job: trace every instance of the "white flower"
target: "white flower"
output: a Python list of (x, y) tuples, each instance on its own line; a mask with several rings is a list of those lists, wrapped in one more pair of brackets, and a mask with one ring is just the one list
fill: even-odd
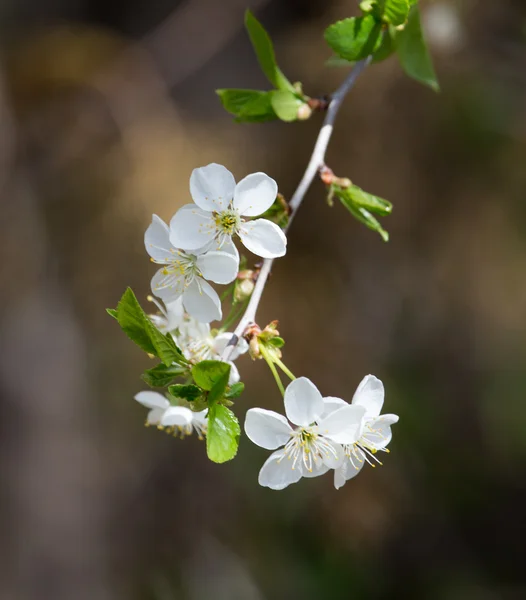
[(144, 240), (146, 249), (153, 262), (164, 265), (153, 277), (151, 283), (152, 292), (168, 303), (182, 297), (183, 306), (188, 313), (199, 321), (208, 322), (222, 318), (220, 297), (205, 279), (221, 284), (231, 283), (236, 277), (239, 265), (239, 256), (234, 244), (224, 244), (221, 251), (208, 251), (205, 247), (195, 248), (191, 254), (178, 249), (170, 241), (170, 232), (168, 226), (157, 215), (153, 215), (151, 224), (146, 231)]
[[(233, 335), (233, 333), (227, 332), (218, 334), (214, 336), (208, 324), (199, 323), (192, 319), (187, 319), (179, 328), (179, 335), (176, 336), (176, 340), (186, 358), (191, 361), (198, 362), (205, 360), (221, 360), (223, 352)], [(248, 351), (248, 344), (242, 337), (231, 354), (228, 363), (231, 367), (229, 382), (230, 386), (240, 380), (239, 372), (233, 361)]]
[(171, 433), (177, 436), (177, 432), (183, 437), (190, 434), (195, 430), (200, 440), (203, 439), (207, 429), (207, 409), (199, 412), (195, 412), (186, 407), (180, 406), (172, 406), (166, 397), (159, 393), (151, 391), (144, 391), (137, 394), (135, 398), (139, 403), (150, 409), (146, 421), (146, 425), (155, 425), (162, 430), (166, 428), (167, 433)]
[(184, 323), (185, 313), (181, 296), (172, 302), (167, 302), (164, 308), (161, 303), (151, 296), (148, 296), (148, 300), (154, 303), (162, 314), (154, 314), (148, 315), (153, 324), (164, 334), (172, 332)]
[(284, 417), (272, 411), (258, 408), (250, 409), (247, 413), (245, 424), (245, 432), (251, 441), (263, 448), (273, 450), (282, 446), (267, 459), (259, 474), (259, 484), (276, 490), (280, 490), (304, 477), (314, 477), (325, 473), (330, 469), (339, 467), (343, 459), (342, 444), (352, 444), (357, 440), (365, 411), (363, 407), (346, 405), (324, 416), (325, 408), (324, 400), (315, 385), (308, 378), (302, 377), (291, 382), (286, 389), (284, 398), (285, 412), (289, 421), (297, 426), (293, 429)]
[(249, 251), (264, 258), (274, 258), (285, 255), (287, 241), (284, 233), (280, 227), (266, 219), (247, 220), (243, 217), (254, 217), (262, 214), (273, 204), (277, 195), (277, 184), (272, 178), (260, 172), (249, 175), (236, 184), (234, 177), (224, 166), (213, 163), (201, 168), (193, 170), (190, 180), (190, 191), (195, 204), (184, 205), (175, 215), (170, 224), (172, 242), (175, 246), (191, 251), (204, 246), (215, 239), (219, 249), (236, 233)]
[(339, 468), (335, 470), (334, 483), (336, 489), (342, 488), (346, 481), (356, 476), (366, 462), (375, 467), (374, 463), (383, 464), (375, 457), (378, 451), (389, 452), (386, 448), (392, 438), (391, 425), (399, 421), (399, 416), (392, 414), (380, 415), (384, 400), (384, 387), (382, 382), (373, 375), (368, 375), (360, 383), (353, 397), (351, 405), (337, 398), (326, 398), (326, 415), (336, 410), (340, 411), (343, 406), (358, 406), (363, 408), (365, 412), (358, 439), (353, 443), (343, 445), (344, 459)]
[(185, 407), (179, 406), (175, 406), (167, 409), (164, 413), (161, 420), (161, 425), (170, 428), (174, 428), (171, 432), (175, 435), (180, 434), (182, 439), (185, 436), (191, 435), (194, 430), (197, 434), (199, 439), (202, 440), (206, 434), (208, 421), (206, 416), (208, 409), (197, 412), (192, 411)]

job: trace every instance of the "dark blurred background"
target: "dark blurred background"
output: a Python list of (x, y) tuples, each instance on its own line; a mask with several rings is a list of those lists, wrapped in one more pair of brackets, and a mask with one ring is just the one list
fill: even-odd
[[(283, 71), (314, 97), (334, 90), (347, 72), (323, 67), (330, 54), (321, 35), (327, 24), (357, 12), (354, 0), (3, 0), (0, 9), (0, 598), (20, 600), (200, 600), (319, 599), (512, 600), (525, 598), (526, 465), (526, 6), (523, 0), (441, 0), (423, 3), (424, 21), (443, 91), (438, 96), (405, 77), (394, 58), (365, 72), (343, 108), (327, 157), (331, 167), (365, 189), (392, 200), (396, 210), (384, 222), (392, 237), (388, 245), (338, 207), (327, 208), (321, 183), (314, 184), (291, 231), (287, 258), (278, 261), (260, 310), (261, 324), (278, 317), (287, 343), (285, 357), (293, 372), (313, 378), (325, 394), (350, 398), (361, 377), (372, 372), (387, 384), (386, 410), (401, 416), (384, 468), (367, 469), (336, 493), (330, 475), (277, 492), (258, 487), (256, 474), (268, 454), (242, 438), (240, 455), (228, 465), (212, 465), (198, 439), (175, 440), (143, 425), (145, 411), (132, 398), (141, 389), (140, 372), (151, 364), (105, 313), (129, 284), (145, 300), (153, 272), (141, 240), (153, 212), (167, 220), (188, 199), (190, 169), (213, 161), (227, 165), (238, 178), (259, 169), (276, 178), (283, 193), (290, 196), (303, 171), (321, 122), (319, 115), (302, 124), (235, 125), (213, 94), (217, 87), (267, 87), (243, 29), (243, 12), (250, 5), (271, 33)], [(250, 405), (282, 410), (280, 397), (265, 366), (244, 356), (237, 362), (248, 389), (235, 407), (241, 420)]]

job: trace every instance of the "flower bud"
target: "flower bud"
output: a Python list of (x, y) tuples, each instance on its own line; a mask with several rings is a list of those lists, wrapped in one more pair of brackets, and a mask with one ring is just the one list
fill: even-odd
[(313, 112), (311, 108), (307, 103), (304, 103), (299, 106), (297, 113), (297, 119), (300, 120), (305, 120), (309, 119)]
[(254, 286), (254, 282), (250, 279), (244, 279), (236, 282), (233, 295), (235, 302), (241, 302), (249, 298), (253, 292)]

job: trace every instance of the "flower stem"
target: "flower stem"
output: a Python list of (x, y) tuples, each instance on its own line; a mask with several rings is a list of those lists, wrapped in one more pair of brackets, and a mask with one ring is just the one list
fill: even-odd
[(284, 397), (285, 391), (284, 387), (277, 370), (272, 359), (262, 344), (260, 347), (261, 354), (268, 365), (275, 379), (277, 386)]
[(294, 375), (279, 358), (273, 358), (274, 362), (291, 380), (295, 380), (296, 378)]
[(245, 308), (248, 302), (248, 299), (245, 299), (237, 309), (234, 309), (235, 305), (234, 303), (232, 306), (229, 314), (222, 325), (220, 329), (221, 332), (227, 331), (231, 324), (235, 322), (241, 315)]

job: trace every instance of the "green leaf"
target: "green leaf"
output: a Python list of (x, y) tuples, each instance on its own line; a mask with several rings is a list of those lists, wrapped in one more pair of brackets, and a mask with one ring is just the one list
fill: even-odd
[(156, 328), (142, 309), (131, 288), (127, 288), (118, 304), (116, 311), (116, 317), (121, 327), (131, 340), (135, 342), (138, 346), (146, 352), (160, 358), (163, 363), (168, 366), (174, 363), (183, 364), (187, 364), (187, 361), (180, 350), (175, 343), (171, 335), (164, 335)]
[(360, 207), (362, 207), (379, 215), (384, 216), (390, 214), (392, 211), (392, 204), (386, 200), (366, 192), (356, 185), (353, 185), (342, 191), (344, 195), (348, 196), (352, 203)]
[(118, 321), (117, 312), (117, 310), (115, 309), (107, 308), (106, 311), (108, 314)]
[(273, 92), (268, 92), (255, 90), (235, 89), (218, 89), (216, 91), (224, 108), (236, 117), (238, 122), (261, 122), (275, 120), (278, 118), (272, 107), (271, 100), (271, 96)]
[(210, 392), (216, 384), (223, 381), (225, 377), (228, 379), (230, 372), (230, 364), (221, 361), (211, 360), (207, 360), (197, 363), (192, 369), (192, 375), (196, 384), (203, 389)]
[(393, 37), (392, 30), (394, 28), (390, 27), (383, 32), (380, 46), (378, 48), (373, 55), (373, 63), (379, 63), (388, 58), (394, 53), (396, 49)]
[(419, 9), (414, 5), (409, 14), (409, 18), (407, 23), (401, 31), (397, 31), (395, 39), (397, 54), (402, 67), (408, 76), (430, 87), (435, 91), (439, 91), (439, 86), (433, 66), (431, 58), (426, 45), (421, 26)]
[(165, 387), (172, 383), (175, 378), (188, 373), (188, 370), (178, 365), (173, 365), (167, 366), (161, 363), (151, 369), (146, 370), (141, 377), (150, 387)]
[(238, 398), (243, 393), (245, 386), (246, 385), (242, 382), (239, 382), (232, 384), (226, 392), (225, 394), (225, 398), (232, 399)]
[(354, 17), (342, 20), (330, 25), (325, 31), (325, 40), (335, 53), (342, 58), (349, 61), (356, 61), (365, 58), (374, 53), (380, 45), (381, 41), (381, 36), (382, 24), (376, 20), (374, 16), (370, 15), (360, 17)]
[(279, 194), (274, 203), (259, 217), (265, 219), (270, 220), (277, 224), (279, 227), (284, 228), (288, 225), (289, 217), (287, 206), (285, 202), (280, 200)]
[(395, 26), (404, 24), (407, 20), (410, 7), (408, 0), (380, 0), (378, 3), (378, 9), (380, 13), (380, 18), (385, 22)]
[(187, 385), (178, 384), (174, 385), (169, 385), (168, 391), (172, 396), (186, 400), (189, 402), (193, 402), (203, 394), (203, 391), (197, 386), (191, 384)]
[(217, 463), (223, 463), (230, 460), (235, 457), (238, 449), (240, 433), (240, 426), (238, 420), (232, 411), (220, 404), (215, 404), (209, 408), (207, 433), (206, 437), (208, 458)]
[(299, 107), (304, 103), (303, 100), (299, 99), (295, 93), (283, 90), (272, 91), (271, 100), (272, 107), (279, 118), (284, 121), (289, 122), (297, 120)]
[(245, 25), (260, 65), (267, 78), (274, 87), (278, 89), (294, 92), (295, 90), (292, 84), (284, 75), (277, 65), (272, 41), (266, 31), (261, 24), (248, 9), (245, 15)]
[(374, 231), (378, 232), (386, 243), (389, 239), (389, 234), (381, 226), (377, 219), (368, 211), (365, 208), (356, 206), (351, 202), (344, 199), (341, 195), (340, 199), (342, 203), (356, 219)]
[(268, 340), (268, 344), (274, 347), (275, 348), (280, 348), (284, 346), (286, 341), (282, 338), (278, 336), (271, 338)]

